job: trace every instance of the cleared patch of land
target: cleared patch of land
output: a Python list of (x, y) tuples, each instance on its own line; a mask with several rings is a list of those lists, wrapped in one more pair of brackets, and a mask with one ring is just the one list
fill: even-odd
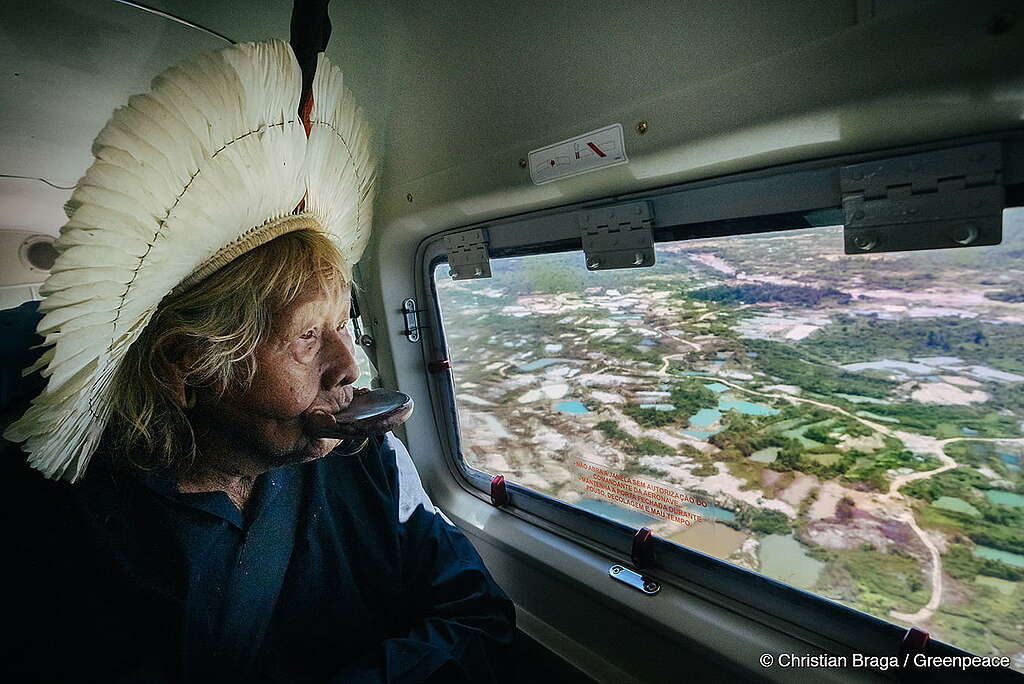
[[(856, 257), (842, 256), (840, 229), (824, 229), (660, 245), (656, 268), (589, 273), (573, 253), (493, 262), (493, 280), (438, 281), (459, 400), (463, 457), (473, 466), (634, 526), (648, 525), (660, 536), (808, 589), (889, 620), (925, 627), (937, 638), (980, 652), (1024, 656), (1024, 306), (1024, 300), (991, 284), (994, 273), (1008, 283), (1024, 279), (1024, 213), (1013, 214), (1000, 247)], [(573, 465), (579, 459), (634, 480), (706, 500), (700, 525), (644, 514), (634, 502), (605, 500), (585, 487)]]

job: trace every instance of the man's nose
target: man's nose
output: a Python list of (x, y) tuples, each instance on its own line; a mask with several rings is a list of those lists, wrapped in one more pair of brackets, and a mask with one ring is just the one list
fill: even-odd
[(323, 380), (324, 389), (329, 390), (340, 385), (346, 385), (354, 383), (360, 376), (353, 343), (346, 327), (339, 331), (331, 331), (324, 340), (324, 353), (326, 357), (324, 365)]

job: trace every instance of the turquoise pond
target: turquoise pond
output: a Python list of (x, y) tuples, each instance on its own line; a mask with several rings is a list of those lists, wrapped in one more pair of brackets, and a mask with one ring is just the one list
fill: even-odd
[(779, 413), (778, 410), (752, 402), (741, 400), (732, 400), (730, 401), (724, 400), (719, 402), (719, 411), (735, 410), (741, 413), (749, 415), (775, 415)]
[(632, 527), (638, 528), (657, 521), (657, 518), (636, 510), (620, 506), (606, 501), (588, 498), (583, 498), (575, 504), (583, 509)]
[(1001, 561), (1014, 566), (1024, 568), (1024, 555), (990, 547), (979, 545), (975, 547), (973, 552), (975, 556), (988, 559)]
[(715, 506), (707, 506), (707, 507), (689, 504), (688, 508), (694, 512), (699, 514), (707, 518), (713, 518), (720, 521), (735, 521), (736, 517), (735, 512)]
[(997, 453), (998, 457), (1011, 469), (1016, 470), (1021, 470), (1020, 459), (1017, 455), (1008, 453)]
[(531, 371), (542, 369), (548, 366), (563, 363), (569, 362), (572, 360), (557, 358), (542, 358), (518, 365), (519, 370), (530, 372)]
[(556, 408), (559, 412), (577, 414), (589, 413), (589, 409), (585, 405), (578, 401), (572, 400), (567, 401), (562, 401), (557, 404)]
[(1002, 490), (986, 490), (986, 495), (992, 503), (1006, 505), (1016, 507), (1024, 507), (1024, 495)]
[(690, 418), (690, 425), (698, 428), (711, 426), (718, 422), (721, 418), (721, 412), (717, 409), (702, 408)]
[(715, 383), (704, 384), (704, 387), (716, 393), (724, 392), (730, 389), (729, 387), (723, 384), (715, 382)]
[[(732, 410), (748, 415), (772, 415), (779, 414), (778, 410), (757, 403), (741, 400), (723, 400), (719, 401), (718, 408), (702, 408), (689, 419), (690, 428), (705, 428), (714, 425), (720, 421), (724, 412)], [(695, 435), (696, 431), (684, 430), (685, 433)], [(704, 439), (714, 433), (699, 437)]]

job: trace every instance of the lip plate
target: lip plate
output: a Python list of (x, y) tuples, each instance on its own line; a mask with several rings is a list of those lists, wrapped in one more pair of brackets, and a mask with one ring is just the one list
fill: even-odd
[(384, 389), (378, 389), (355, 396), (349, 406), (334, 415), (336, 422), (351, 427), (388, 418), (407, 410), (413, 403), (411, 397), (401, 392)]

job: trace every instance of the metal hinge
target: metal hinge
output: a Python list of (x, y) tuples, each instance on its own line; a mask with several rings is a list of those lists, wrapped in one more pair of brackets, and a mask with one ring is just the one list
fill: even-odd
[(653, 216), (650, 204), (644, 201), (587, 210), (580, 213), (579, 220), (586, 265), (589, 270), (600, 270), (624, 268), (649, 267), (655, 265), (655, 256), (652, 233)]
[(480, 228), (445, 236), (445, 241), (449, 266), (449, 275), (455, 280), (486, 278), (492, 277), (489, 263), (488, 236), (486, 229)]
[(841, 189), (843, 196), (845, 249), (846, 254), (991, 245), (1000, 244), (1004, 195), (1002, 173), (1003, 157), (1001, 143), (984, 143), (846, 166), (841, 171)]

